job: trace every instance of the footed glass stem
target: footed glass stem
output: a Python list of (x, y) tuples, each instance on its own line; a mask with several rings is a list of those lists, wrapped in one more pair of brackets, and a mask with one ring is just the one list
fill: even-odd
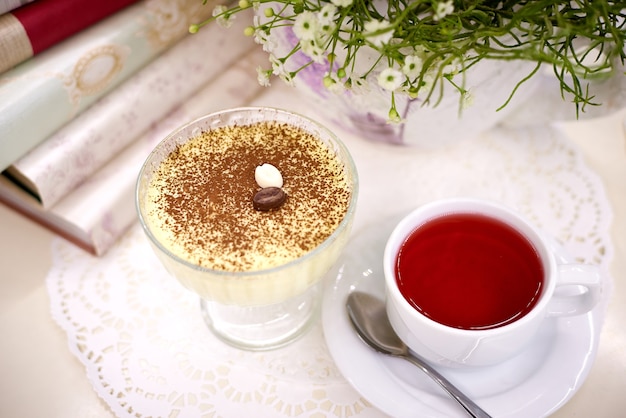
[(301, 336), (308, 330), (316, 315), (319, 305), (319, 285), (313, 285), (306, 292), (282, 302), (268, 305), (244, 307), (233, 305), (226, 305), (214, 301), (200, 300), (201, 309), (204, 320), (216, 337), (230, 345), (247, 350), (258, 351), (274, 349), (286, 345)]

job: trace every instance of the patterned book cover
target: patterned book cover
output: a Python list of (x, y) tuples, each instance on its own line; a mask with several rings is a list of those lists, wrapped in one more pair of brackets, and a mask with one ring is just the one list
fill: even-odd
[[(139, 135), (194, 93), (210, 80), (230, 66), (244, 51), (254, 47), (254, 41), (242, 35), (232, 36), (243, 32), (248, 19), (236, 19), (231, 28), (225, 29), (217, 25), (210, 25), (192, 36), (186, 37), (63, 127), (5, 170), (37, 197), (44, 208), (49, 208), (86, 179)], [(210, 59), (206, 59), (206, 50), (210, 44)]]
[(83, 111), (187, 34), (190, 24), (202, 19), (212, 12), (212, 8), (198, 0), (146, 0), (130, 6), (0, 75), (0, 171), (4, 169)]
[(207, 113), (248, 104), (265, 89), (258, 84), (254, 67), (268, 60), (266, 55), (260, 48), (252, 48), (242, 53), (233, 66), (220, 72), (220, 76), (212, 80), (155, 124), (88, 179), (48, 210), (43, 210), (36, 200), (4, 175), (0, 175), (0, 201), (94, 255), (103, 255), (137, 219), (134, 203), (135, 183), (142, 164), (156, 144), (177, 127)]
[(3, 72), (97, 22), (139, 0), (112, 0), (95, 2), (91, 0), (39, 0), (0, 16), (0, 72)]

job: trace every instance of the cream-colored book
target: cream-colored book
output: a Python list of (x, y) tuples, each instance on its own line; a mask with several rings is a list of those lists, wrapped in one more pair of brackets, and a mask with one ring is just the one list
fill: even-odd
[(216, 24), (210, 24), (194, 35), (184, 38), (130, 78), (7, 168), (6, 172), (38, 198), (44, 208), (50, 208), (89, 177), (140, 135), (199, 90), (212, 79), (224, 72), (239, 59), (258, 47), (252, 39), (242, 35), (247, 19), (236, 19), (232, 28), (226, 29)]
[(129, 77), (185, 36), (189, 36), (187, 27), (210, 14), (212, 7), (197, 0), (144, 0), (117, 13), (0, 75), (0, 172), (51, 135)]
[(63, 237), (95, 255), (103, 255), (137, 219), (134, 203), (135, 183), (142, 164), (149, 153), (159, 141), (179, 126), (207, 113), (231, 107), (243, 106), (249, 103), (264, 90), (258, 83), (254, 69), (258, 64), (267, 60), (265, 53), (257, 48), (243, 54), (232, 67), (224, 71), (182, 104), (164, 117), (80, 185), (49, 209), (45, 210), (33, 196), (4, 176), (0, 176), (0, 201), (20, 212)]

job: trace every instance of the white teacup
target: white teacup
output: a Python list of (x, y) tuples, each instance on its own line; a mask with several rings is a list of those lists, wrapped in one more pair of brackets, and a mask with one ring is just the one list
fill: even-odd
[[(584, 314), (595, 306), (601, 295), (602, 276), (598, 266), (559, 263), (542, 233), (519, 214), (500, 204), (478, 199), (454, 198), (432, 202), (417, 208), (400, 221), (388, 239), (383, 260), (387, 299), (387, 311), (393, 328), (410, 349), (431, 362), (447, 366), (483, 366), (497, 364), (521, 352), (533, 338), (546, 317)], [(410, 236), (413, 242), (405, 243)], [(501, 288), (492, 288), (497, 283)]]

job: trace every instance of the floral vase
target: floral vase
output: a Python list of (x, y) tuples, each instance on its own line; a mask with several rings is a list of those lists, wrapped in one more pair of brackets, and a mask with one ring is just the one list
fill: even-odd
[(488, 62), (480, 64), (481, 69), (468, 74), (466, 83), (472, 95), (471, 102), (467, 105), (460, 104), (458, 94), (450, 88), (444, 95), (440, 103), (435, 106), (426, 105), (418, 99), (396, 96), (396, 106), (403, 120), (402, 124), (388, 122), (390, 93), (377, 86), (375, 80), (371, 81), (369, 91), (363, 92), (345, 91), (339, 94), (329, 92), (321, 82), (324, 69), (317, 66), (308, 68), (295, 85), (311, 96), (327, 117), (340, 127), (353, 131), (365, 139), (393, 144), (403, 144), (431, 148), (464, 138), (471, 138), (492, 127), (510, 114), (514, 107), (531, 97), (535, 88), (534, 83), (523, 88), (505, 108), (497, 110), (505, 102), (518, 81), (529, 73), (528, 67), (517, 63)]
[[(445, 83), (441, 99), (436, 105), (425, 103), (421, 98), (411, 99), (403, 94), (395, 94), (396, 108), (404, 122), (400, 123), (389, 122), (389, 112), (392, 94), (378, 85), (374, 71), (368, 79), (365, 88), (348, 89), (338, 92), (329, 90), (324, 84), (324, 77), (328, 71), (328, 64), (311, 63), (301, 70), (292, 81), (297, 88), (305, 92), (320, 109), (320, 113), (340, 127), (349, 130), (366, 139), (385, 143), (409, 145), (431, 148), (464, 138), (471, 138), (492, 127), (505, 118), (519, 105), (532, 97), (538, 84), (535, 76), (520, 85), (510, 102), (501, 109), (519, 82), (530, 74), (535, 67), (534, 63), (518, 61), (501, 61), (483, 60), (465, 72), (454, 76), (454, 82), (468, 90), (470, 99), (461, 101), (459, 91), (449, 83)], [(285, 56), (299, 41), (289, 26), (279, 30), (274, 30), (272, 42), (265, 49), (277, 56)], [(299, 51), (290, 57), (288, 72), (301, 67), (311, 59)]]

